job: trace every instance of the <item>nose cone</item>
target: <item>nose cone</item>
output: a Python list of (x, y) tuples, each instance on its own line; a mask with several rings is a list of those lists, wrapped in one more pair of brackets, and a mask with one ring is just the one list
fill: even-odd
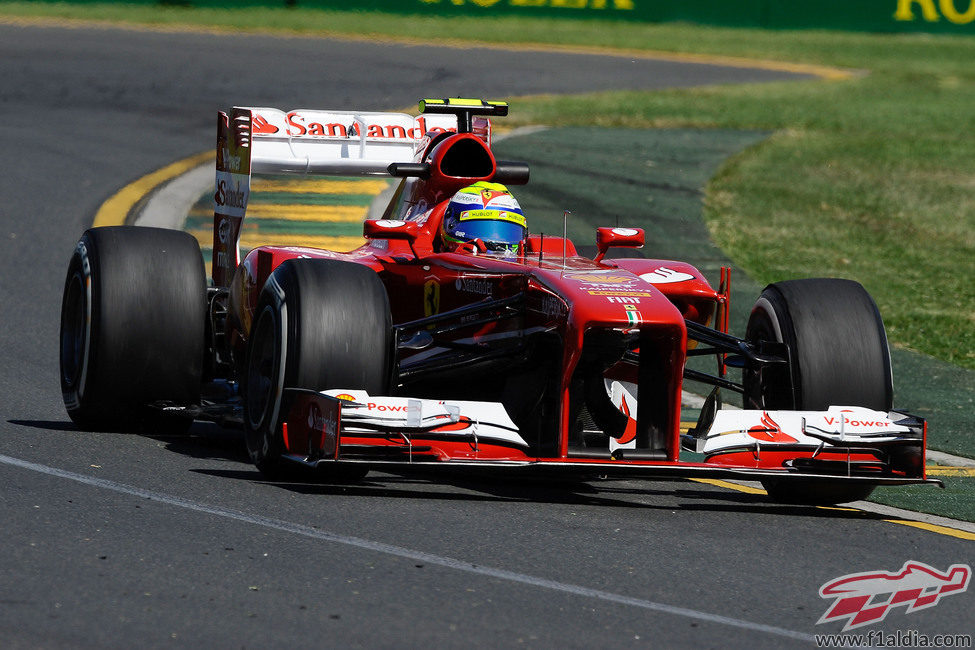
[(570, 318), (580, 330), (595, 325), (611, 327), (631, 328), (655, 324), (666, 325), (683, 324), (683, 316), (670, 300), (650, 283), (627, 270), (595, 268), (552, 273), (552, 278), (570, 306)]

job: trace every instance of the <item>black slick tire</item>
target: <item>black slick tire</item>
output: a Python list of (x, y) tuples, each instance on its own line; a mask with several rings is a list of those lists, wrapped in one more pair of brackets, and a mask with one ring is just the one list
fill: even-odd
[[(773, 283), (764, 289), (751, 312), (745, 338), (752, 343), (764, 340), (787, 344), (791, 359), (791, 372), (774, 369), (745, 368), (744, 379), (746, 408), (775, 409), (824, 410), (833, 405), (853, 405), (884, 411), (891, 409), (893, 394), (890, 355), (884, 325), (874, 300), (859, 283), (844, 279), (814, 278)], [(767, 479), (763, 483), (773, 500), (793, 503), (840, 503), (867, 498), (874, 486), (814, 480), (804, 481)]]
[(769, 340), (787, 344), (792, 358), (792, 387), (765, 381), (756, 372), (747, 372), (744, 378), (746, 398), (752, 408), (821, 410), (833, 405), (855, 405), (880, 410), (890, 410), (893, 395), (890, 356), (884, 326), (875, 302), (860, 284), (849, 280), (816, 278), (781, 282), (769, 285), (761, 294), (752, 311), (746, 331), (747, 341)]
[(281, 457), (284, 451), (280, 428), (289, 406), (283, 396), (284, 388), (323, 390), (334, 388), (361, 389), (373, 394), (388, 394), (393, 354), (391, 317), (386, 289), (373, 269), (351, 262), (301, 259), (286, 261), (274, 270), (261, 292), (248, 338), (247, 356), (242, 376), (244, 396), (244, 421), (248, 453), (252, 461), (265, 477), (275, 480), (291, 477), (297, 467)]
[(164, 417), (147, 406), (163, 402), (183, 406), (199, 404), (205, 343), (206, 281), (202, 257), (196, 240), (187, 233), (166, 229), (120, 226), (89, 229), (82, 235), (69, 261), (62, 302), (60, 337), (61, 388), (68, 415), (81, 428), (91, 430), (140, 430), (172, 432), (185, 429), (193, 420), (186, 417)]

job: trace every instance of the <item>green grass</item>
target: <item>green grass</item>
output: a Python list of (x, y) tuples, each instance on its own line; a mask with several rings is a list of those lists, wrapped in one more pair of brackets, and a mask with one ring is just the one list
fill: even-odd
[(614, 92), (565, 97), (525, 97), (513, 105), (511, 123), (528, 124), (714, 128), (773, 131), (771, 137), (728, 162), (708, 186), (705, 215), (715, 241), (759, 283), (804, 276), (837, 276), (860, 280), (878, 300), (892, 343), (975, 370), (975, 124), (975, 37), (768, 31), (703, 27), (509, 18), (439, 18), (328, 11), (249, 9), (221, 10), (87, 4), (0, 3), (0, 15), (55, 16), (169, 25), (194, 24), (233, 29), (339, 34), (490, 34), (493, 42), (610, 47), (735, 56), (843, 67), (863, 72), (841, 81), (812, 81), (713, 87), (661, 92)]

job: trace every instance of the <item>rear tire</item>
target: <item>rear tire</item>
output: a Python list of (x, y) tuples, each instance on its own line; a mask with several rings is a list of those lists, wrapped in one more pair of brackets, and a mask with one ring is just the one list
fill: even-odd
[[(249, 338), (245, 369), (242, 375), (244, 395), (244, 419), (247, 447), (251, 460), (268, 479), (286, 478), (294, 466), (281, 457), (285, 450), (279, 427), (290, 407), (282, 397), (285, 388), (301, 388), (319, 391), (334, 388), (361, 389), (373, 394), (388, 394), (393, 354), (391, 317), (386, 289), (373, 269), (350, 262), (302, 259), (285, 261), (271, 274), (260, 295)], [(350, 475), (362, 472), (357, 467)]]
[[(860, 284), (849, 280), (816, 278), (781, 282), (769, 285), (761, 294), (753, 309), (747, 325), (746, 339), (753, 344), (763, 340), (787, 344), (791, 357), (791, 373), (773, 368), (746, 368), (743, 379), (746, 407), (761, 409), (825, 410), (830, 406), (851, 405), (886, 411), (891, 408), (893, 394), (890, 356), (885, 329), (875, 302)], [(839, 503), (865, 499), (874, 487), (816, 480), (799, 482), (768, 479), (762, 483), (774, 500), (792, 503)]]
[(120, 430), (145, 429), (153, 432), (185, 430), (193, 421), (185, 417), (163, 417), (147, 408), (151, 404), (164, 401), (183, 406), (199, 404), (205, 340), (206, 282), (202, 257), (196, 240), (186, 233), (167, 229), (120, 226), (89, 229), (82, 236), (70, 260), (63, 294), (60, 336), (61, 390), (69, 418), (86, 430)]

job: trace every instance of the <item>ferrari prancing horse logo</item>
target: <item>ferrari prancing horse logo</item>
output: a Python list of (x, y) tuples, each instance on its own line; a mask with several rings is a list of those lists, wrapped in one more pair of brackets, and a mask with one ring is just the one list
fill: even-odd
[(440, 284), (435, 280), (429, 280), (424, 283), (423, 294), (424, 315), (428, 317), (439, 313), (440, 295)]

